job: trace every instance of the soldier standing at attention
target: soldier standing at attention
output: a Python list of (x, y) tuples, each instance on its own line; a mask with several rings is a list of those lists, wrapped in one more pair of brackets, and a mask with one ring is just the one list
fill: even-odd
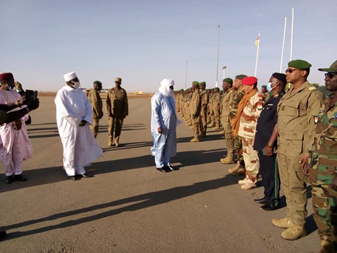
[(200, 85), (200, 92), (201, 110), (200, 114), (201, 124), (201, 133), (200, 137), (206, 137), (207, 125), (207, 107), (209, 100), (209, 96), (207, 91), (205, 90), (206, 86), (206, 82), (201, 82)]
[(226, 143), (227, 151), (227, 156), (224, 158), (220, 159), (221, 163), (226, 164), (230, 164), (235, 163), (234, 160), (234, 140), (232, 134), (232, 129), (230, 123), (230, 115), (229, 106), (232, 101), (234, 92), (232, 86), (233, 80), (230, 78), (225, 78), (223, 81), (223, 88), (224, 96), (221, 105), (222, 108), (221, 113), (221, 123), (224, 130), (224, 134)]
[(270, 78), (267, 88), (271, 92), (271, 97), (264, 103), (263, 109), (257, 122), (256, 131), (254, 142), (254, 150), (258, 150), (259, 164), (260, 164), (259, 171), (262, 177), (262, 181), (264, 188), (264, 198), (253, 199), (256, 203), (263, 204), (260, 208), (267, 211), (271, 211), (277, 209), (279, 204), (279, 195), (280, 183), (278, 170), (276, 162), (277, 134), (277, 106), (284, 93), (284, 89), (286, 82), (286, 75), (281, 73), (274, 73)]
[(192, 141), (190, 142), (199, 142), (200, 126), (200, 116), (201, 104), (199, 90), (199, 82), (195, 81), (193, 81), (191, 91), (192, 89), (192, 95), (189, 108), (190, 108), (190, 113), (192, 121), (192, 125), (194, 136), (194, 138), (190, 140)]
[[(233, 84), (233, 98), (229, 105), (230, 115), (230, 120), (235, 119), (233, 118), (237, 115), (238, 107), (238, 106), (245, 93), (244, 92), (242, 83), (242, 79), (248, 76), (242, 74), (236, 76), (234, 81)], [(237, 165), (229, 170), (230, 173), (233, 173), (239, 175), (243, 174), (245, 170), (243, 157), (242, 154), (242, 142), (240, 136), (235, 136), (237, 137), (233, 137), (234, 152), (236, 153), (237, 159)]]
[(314, 218), (318, 228), (318, 233), (321, 239), (321, 248), (320, 253), (329, 252), (337, 252), (337, 240), (336, 236), (337, 222), (337, 60), (328, 68), (321, 68), (320, 71), (325, 71), (325, 85), (327, 90), (333, 92), (325, 100), (318, 114), (314, 119), (316, 126), (316, 136), (314, 142), (313, 148), (310, 153), (311, 158), (310, 163), (303, 166), (304, 174), (309, 174), (309, 179), (312, 186), (312, 201), (314, 213)]
[(109, 135), (108, 145), (111, 146), (115, 145), (117, 148), (119, 145), (119, 141), (124, 118), (128, 115), (128, 102), (127, 93), (125, 89), (121, 88), (122, 79), (118, 76), (115, 80), (115, 87), (109, 90), (107, 94), (106, 102), (109, 125), (108, 129)]
[(262, 85), (261, 88), (261, 92), (264, 102), (266, 102), (270, 97), (269, 93), (267, 89), (267, 86), (266, 85)]
[(93, 133), (95, 138), (96, 138), (98, 133), (99, 127), (99, 121), (103, 116), (103, 107), (102, 100), (100, 96), (100, 92), (102, 89), (102, 83), (99, 81), (95, 81), (93, 84), (93, 89), (91, 89), (88, 95), (88, 98), (91, 104), (93, 111), (93, 122), (91, 126), (90, 124), (90, 127)]
[(311, 64), (303, 60), (293, 60), (288, 63), (288, 67), (286, 71), (286, 78), (287, 82), (292, 84), (292, 88), (283, 96), (278, 105), (278, 119), (277, 123), (278, 127), (278, 141), (277, 160), (281, 182), (281, 186), (285, 195), (287, 204), (286, 215), (283, 219), (272, 219), (272, 223), (277, 227), (286, 229), (281, 235), (283, 239), (292, 240), (296, 240), (305, 234), (304, 226), (307, 213), (306, 205), (307, 203), (307, 191), (306, 184), (308, 180), (301, 169), (301, 164), (307, 163), (314, 139), (316, 126), (314, 122), (314, 117), (317, 117), (320, 108), (322, 104), (322, 94), (314, 87), (309, 85), (307, 79), (310, 72)]
[(215, 125), (213, 129), (215, 130), (219, 130), (220, 128), (220, 106), (219, 108), (220, 102), (220, 98), (221, 96), (219, 92), (219, 88), (217, 86), (214, 90), (214, 93), (212, 103), (212, 108), (214, 121), (214, 125)]

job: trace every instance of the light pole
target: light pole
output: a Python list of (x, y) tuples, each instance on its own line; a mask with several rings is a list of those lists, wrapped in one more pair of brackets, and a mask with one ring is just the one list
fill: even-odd
[(222, 69), (223, 71), (223, 79), (225, 79), (225, 71), (227, 67), (225, 66), (224, 65)]

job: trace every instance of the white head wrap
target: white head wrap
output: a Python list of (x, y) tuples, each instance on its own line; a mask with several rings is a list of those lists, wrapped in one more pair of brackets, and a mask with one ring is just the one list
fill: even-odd
[(172, 89), (171, 91), (170, 86), (174, 86), (174, 80), (172, 79), (165, 78), (167, 79), (162, 80), (160, 84), (161, 85), (159, 89), (159, 92), (163, 95), (167, 97), (171, 97), (173, 94)]
[(66, 81), (67, 82), (76, 78), (77, 78), (77, 76), (75, 72), (71, 72), (64, 75), (65, 82)]

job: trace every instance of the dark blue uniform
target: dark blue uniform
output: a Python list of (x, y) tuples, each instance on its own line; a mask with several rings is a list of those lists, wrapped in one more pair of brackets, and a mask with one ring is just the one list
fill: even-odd
[[(262, 182), (264, 186), (264, 200), (268, 203), (278, 204), (279, 197), (280, 183), (278, 171), (276, 161), (276, 154), (269, 156), (264, 155), (264, 149), (268, 143), (273, 131), (274, 127), (277, 122), (277, 105), (284, 93), (283, 91), (282, 91), (270, 97), (268, 101), (265, 102), (263, 109), (257, 122), (256, 133), (254, 143), (254, 149), (258, 151), (260, 166), (259, 171), (262, 177)], [(273, 149), (276, 148), (277, 144), (275, 140)]]

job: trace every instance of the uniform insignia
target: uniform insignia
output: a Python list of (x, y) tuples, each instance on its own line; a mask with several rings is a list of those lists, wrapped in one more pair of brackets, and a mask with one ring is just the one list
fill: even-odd
[(274, 98), (278, 98), (279, 97), (279, 93), (276, 93), (274, 96)]
[(259, 111), (263, 109), (263, 107), (261, 103), (258, 103), (257, 108)]
[(319, 117), (317, 116), (312, 117), (314, 118), (314, 122), (316, 125), (319, 121)]
[(310, 86), (308, 89), (312, 91), (317, 89), (316, 88), (315, 86), (314, 86)]

